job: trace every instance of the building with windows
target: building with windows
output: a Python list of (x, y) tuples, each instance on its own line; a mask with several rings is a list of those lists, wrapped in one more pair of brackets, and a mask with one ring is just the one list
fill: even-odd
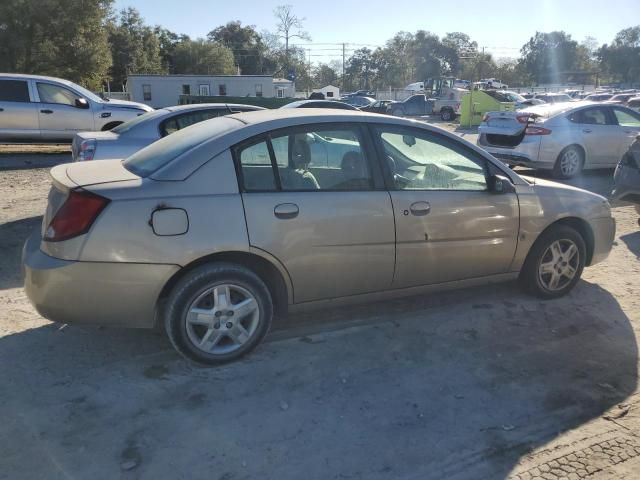
[(132, 74), (127, 77), (127, 90), (131, 100), (144, 103), (155, 108), (159, 108), (179, 104), (180, 95), (213, 96), (246, 97), (268, 97), (289, 98), (294, 96), (293, 82), (285, 79), (275, 79), (268, 75), (186, 75)]

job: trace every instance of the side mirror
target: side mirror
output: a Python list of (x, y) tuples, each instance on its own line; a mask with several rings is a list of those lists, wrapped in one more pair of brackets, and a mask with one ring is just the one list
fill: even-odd
[(489, 179), (488, 190), (493, 193), (498, 194), (515, 193), (515, 187), (508, 178), (502, 175), (492, 175)]
[(89, 108), (89, 104), (87, 100), (84, 98), (77, 98), (75, 101), (75, 106), (78, 108), (84, 109), (88, 109)]

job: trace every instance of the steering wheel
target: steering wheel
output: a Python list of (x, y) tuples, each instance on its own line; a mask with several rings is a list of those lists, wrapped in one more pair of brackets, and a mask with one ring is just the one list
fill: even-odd
[(387, 154), (387, 159), (389, 167), (393, 176), (395, 187), (403, 188), (410, 184), (411, 180), (397, 173), (396, 172), (396, 164), (395, 159), (391, 156)]

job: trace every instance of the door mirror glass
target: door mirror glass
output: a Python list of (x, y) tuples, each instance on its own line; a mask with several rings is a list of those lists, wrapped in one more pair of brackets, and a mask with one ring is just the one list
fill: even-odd
[(416, 144), (416, 140), (414, 136), (408, 135), (403, 135), (403, 143), (408, 146), (411, 147), (415, 145)]
[(75, 99), (75, 106), (78, 108), (84, 109), (88, 109), (89, 108), (89, 104), (87, 100), (84, 98), (79, 98)]

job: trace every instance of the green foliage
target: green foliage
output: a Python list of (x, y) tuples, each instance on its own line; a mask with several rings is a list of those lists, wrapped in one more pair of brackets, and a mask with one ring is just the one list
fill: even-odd
[(572, 39), (570, 35), (561, 30), (548, 33), (537, 32), (521, 49), (521, 62), (527, 72), (536, 83), (558, 83), (562, 82), (567, 72), (576, 71), (579, 67), (578, 43)]
[(260, 74), (264, 74), (272, 64), (267, 60), (267, 48), (263, 41), (259, 33), (255, 30), (255, 26), (242, 26), (241, 21), (232, 21), (209, 32), (207, 37), (209, 41), (216, 42), (227, 47), (232, 50), (236, 65), (239, 66), (241, 74), (249, 75)]
[(605, 72), (609, 74), (611, 80), (615, 82), (634, 83), (640, 82), (640, 26), (636, 26), (619, 31), (611, 45), (603, 45), (598, 54), (602, 68)]
[(113, 0), (3, 0), (0, 4), (0, 71), (17, 72), (59, 76), (82, 84), (90, 88), (99, 88), (106, 75), (111, 63), (106, 26), (107, 18)]
[(330, 66), (326, 64), (319, 64), (313, 71), (313, 76), (312, 80), (315, 88), (320, 88), (324, 87), (328, 85), (332, 85), (336, 86), (339, 82), (338, 74), (336, 70)]
[(173, 71), (177, 74), (200, 74), (215, 75), (222, 74), (231, 75), (236, 73), (233, 54), (230, 49), (216, 42), (209, 42), (202, 39), (192, 40), (187, 39), (180, 42), (176, 45), (173, 55)]

